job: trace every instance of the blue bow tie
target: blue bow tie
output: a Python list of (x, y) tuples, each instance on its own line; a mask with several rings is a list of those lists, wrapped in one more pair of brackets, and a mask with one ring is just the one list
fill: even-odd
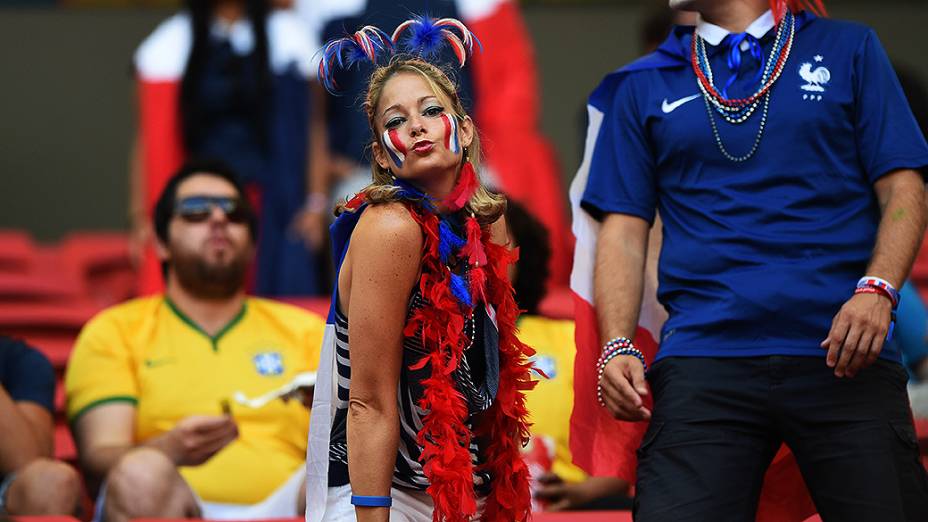
[(750, 54), (759, 65), (755, 75), (754, 82), (759, 82), (762, 76), (765, 64), (761, 45), (758, 39), (748, 33), (728, 34), (723, 41), (721, 45), (727, 45), (727, 64), (731, 74), (724, 87), (721, 92), (722, 96), (728, 98), (727, 90), (735, 83), (740, 74), (742, 61), (741, 50), (742, 43), (747, 42)]

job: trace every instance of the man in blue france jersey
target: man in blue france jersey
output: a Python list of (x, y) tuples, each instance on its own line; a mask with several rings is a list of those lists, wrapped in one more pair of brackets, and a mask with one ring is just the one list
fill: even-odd
[[(928, 150), (875, 33), (867, 27), (818, 17), (794, 0), (670, 0), (671, 7), (699, 12), (697, 27), (677, 27), (658, 51), (608, 76), (590, 98), (592, 149), (587, 151), (588, 178), (581, 207), (601, 223), (596, 250), (595, 302), (603, 343), (600, 401), (620, 420), (651, 421), (638, 452), (636, 520), (754, 520), (764, 472), (782, 442), (792, 449), (819, 513), (825, 521), (928, 520), (928, 477), (919, 462), (899, 352), (883, 341), (890, 335), (899, 289), (908, 274), (926, 226), (925, 183), (916, 170), (928, 165)], [(658, 299), (670, 315), (660, 334), (660, 347), (645, 375), (645, 358), (631, 343), (638, 321), (649, 229), (658, 210), (663, 224), (663, 244), (658, 271)], [(646, 395), (653, 394), (653, 409), (643, 405)]]

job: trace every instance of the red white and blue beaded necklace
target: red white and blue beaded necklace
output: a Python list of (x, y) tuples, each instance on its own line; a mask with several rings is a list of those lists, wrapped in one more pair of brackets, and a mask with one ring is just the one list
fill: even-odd
[[(727, 98), (727, 86), (720, 93), (714, 85), (714, 76), (707, 54), (705, 41), (696, 31), (693, 37), (691, 61), (701, 93), (702, 92), (714, 138), (722, 155), (732, 162), (741, 163), (753, 157), (759, 146), (766, 126), (772, 87), (782, 74), (791, 51), (795, 35), (796, 27), (795, 15), (787, 9), (777, 26), (776, 37), (768, 59), (762, 64), (763, 72), (760, 78), (760, 84), (752, 95), (746, 98)], [(750, 150), (745, 154), (737, 156), (729, 152), (722, 141), (714, 113), (718, 113), (728, 123), (737, 125), (748, 121), (762, 102), (763, 104), (759, 128)]]

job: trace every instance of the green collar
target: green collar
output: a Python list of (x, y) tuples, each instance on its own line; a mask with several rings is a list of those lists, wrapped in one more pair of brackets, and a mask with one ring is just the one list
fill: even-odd
[(247, 309), (247, 299), (243, 304), (241, 309), (238, 314), (234, 317), (222, 328), (214, 335), (210, 335), (199, 325), (182, 312), (166, 294), (163, 301), (173, 313), (183, 322), (196, 331), (208, 338), (212, 344), (213, 350), (218, 350), (218, 343), (221, 338), (243, 319)]

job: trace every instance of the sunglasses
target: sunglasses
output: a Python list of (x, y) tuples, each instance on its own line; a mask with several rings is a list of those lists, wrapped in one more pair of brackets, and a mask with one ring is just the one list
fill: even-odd
[(189, 223), (198, 223), (207, 221), (210, 217), (214, 208), (218, 208), (222, 210), (229, 222), (239, 224), (248, 223), (251, 214), (242, 200), (236, 197), (192, 196), (177, 200), (174, 209), (174, 214)]

